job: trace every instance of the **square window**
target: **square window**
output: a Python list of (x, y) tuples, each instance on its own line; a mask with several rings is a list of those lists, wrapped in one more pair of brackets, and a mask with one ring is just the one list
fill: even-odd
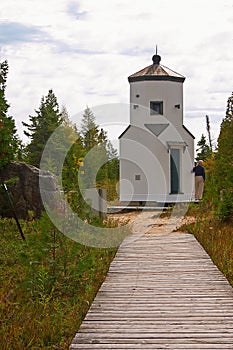
[(135, 175), (135, 180), (140, 180), (140, 175)]
[(154, 115), (158, 114), (163, 115), (163, 102), (161, 101), (151, 101), (150, 104), (150, 115)]

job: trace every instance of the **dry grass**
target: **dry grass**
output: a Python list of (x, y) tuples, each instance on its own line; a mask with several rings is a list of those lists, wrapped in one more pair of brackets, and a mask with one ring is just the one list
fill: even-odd
[(108, 271), (108, 267), (114, 256), (116, 249), (98, 249), (86, 247), (72, 241), (53, 228), (48, 220), (44, 218), (42, 220), (29, 222), (21, 222), (26, 236), (26, 243), (21, 240), (14, 222), (12, 220), (0, 219), (0, 242), (1, 246), (0, 265), (0, 317), (1, 321), (0, 338), (0, 350), (16, 350), (59, 349), (63, 350), (68, 349), (72, 339), (77, 331), (89, 307)]
[(193, 226), (192, 230), (195, 236), (207, 252), (213, 261), (223, 273), (231, 284), (233, 287), (233, 228), (232, 223), (221, 223), (217, 221), (212, 218), (207, 216), (206, 218), (199, 219), (199, 221)]

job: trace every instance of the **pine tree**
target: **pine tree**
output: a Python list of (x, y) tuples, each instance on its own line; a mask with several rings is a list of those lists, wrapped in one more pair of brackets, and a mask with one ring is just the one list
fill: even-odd
[(201, 160), (205, 161), (207, 158), (211, 158), (211, 154), (212, 154), (210, 146), (207, 143), (206, 138), (202, 133), (200, 141), (197, 144), (198, 148), (196, 150), (197, 154), (196, 159), (197, 161)]
[(5, 95), (6, 84), (8, 71), (8, 63), (9, 62), (5, 61), (0, 64), (0, 169), (4, 168), (8, 163), (14, 160), (17, 149), (18, 137), (17, 139), (15, 124), (13, 118), (7, 115), (9, 105), (7, 102)]
[(95, 121), (95, 118), (91, 109), (87, 106), (85, 110), (84, 111), (83, 117), (81, 123), (81, 129), (80, 133), (82, 138), (84, 148), (88, 151), (89, 151), (100, 143), (100, 133), (99, 128)]
[(112, 194), (113, 190), (109, 187), (114, 187), (119, 178), (119, 161), (117, 157), (117, 151), (113, 147), (111, 143), (107, 137), (107, 132), (96, 124), (95, 117), (89, 107), (87, 107), (84, 112), (82, 120), (80, 132), (83, 144), (83, 148), (85, 156), (84, 161), (84, 168), (83, 183), (86, 189), (94, 186), (107, 188)]
[(74, 190), (78, 191), (78, 181), (79, 163), (79, 159), (84, 156), (84, 152), (81, 137), (77, 130), (77, 128), (75, 124), (71, 122), (67, 109), (63, 105), (61, 113), (61, 117), (62, 121), (61, 130), (64, 141), (68, 141), (68, 144), (66, 145), (66, 149), (69, 147), (63, 166), (62, 174), (63, 182), (63, 187), (66, 192), (69, 191)]
[(115, 149), (110, 141), (108, 141), (107, 144), (107, 148), (108, 156), (109, 160), (107, 165), (108, 171), (108, 179), (115, 182), (119, 181), (119, 162), (118, 153), (116, 149)]
[(79, 173), (82, 172), (82, 167), (80, 167), (80, 160), (84, 155), (84, 151), (82, 142), (81, 137), (77, 130), (77, 128), (75, 124), (71, 122), (67, 109), (63, 105), (61, 112), (62, 125), (59, 128), (61, 140), (56, 148), (63, 147), (62, 153), (66, 152), (66, 156), (63, 164), (62, 173), (62, 186), (65, 193), (70, 206), (74, 211), (79, 213), (79, 217), (85, 216), (86, 212), (87, 205), (82, 195), (80, 188), (82, 188), (82, 178), (79, 177)]
[(59, 106), (55, 95), (51, 89), (46, 97), (42, 97), (40, 106), (35, 116), (29, 116), (30, 123), (23, 122), (23, 125), (29, 130), (23, 133), (32, 140), (27, 147), (28, 157), (28, 162), (36, 167), (40, 167), (40, 160), (46, 143), (51, 135), (54, 131), (62, 122), (61, 117), (59, 110)]
[[(99, 130), (99, 126), (96, 124), (95, 117), (91, 109), (87, 106), (82, 117), (80, 134), (82, 139), (83, 146), (85, 158), (84, 165), (84, 170), (83, 183), (86, 188), (96, 186), (96, 175), (101, 166), (102, 162), (103, 150), (103, 144), (106, 140), (105, 139), (106, 135), (103, 130)], [(104, 155), (106, 156), (106, 151)]]
[(227, 118), (231, 120), (232, 120), (233, 116), (233, 91), (232, 94), (228, 99), (227, 104), (226, 114), (226, 118)]
[(209, 141), (209, 145), (211, 153), (213, 151), (212, 142), (210, 128), (210, 124), (209, 117), (210, 116), (206, 115), (206, 125)]
[(214, 173), (216, 185), (216, 190), (221, 193), (220, 198), (221, 199), (218, 206), (219, 210), (220, 217), (225, 220), (231, 218), (233, 214), (233, 156), (233, 92), (227, 102), (226, 116), (223, 120), (221, 124), (220, 134), (219, 134), (217, 151), (216, 156), (214, 168)]

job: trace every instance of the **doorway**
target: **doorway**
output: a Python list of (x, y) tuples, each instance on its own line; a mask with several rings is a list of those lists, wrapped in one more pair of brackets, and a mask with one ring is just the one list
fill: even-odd
[(171, 194), (176, 194), (180, 193), (180, 149), (177, 149), (173, 148), (175, 149), (170, 149), (170, 182)]

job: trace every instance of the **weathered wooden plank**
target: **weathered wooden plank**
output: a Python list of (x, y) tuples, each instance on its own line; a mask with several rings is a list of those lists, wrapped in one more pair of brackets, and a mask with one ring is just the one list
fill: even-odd
[(117, 325), (120, 322), (124, 323), (125, 322), (131, 322), (135, 320), (137, 320), (139, 325), (143, 325), (147, 322), (151, 322), (151, 324), (157, 324), (160, 320), (162, 325), (162, 323), (168, 323), (170, 324), (175, 323), (179, 325), (182, 324), (186, 324), (191, 323), (196, 324), (197, 322), (201, 323), (211, 324), (209, 323), (221, 324), (224, 329), (226, 323), (227, 324), (232, 324), (232, 316), (225, 316), (224, 318), (219, 316), (204, 316), (206, 317), (199, 316), (177, 317), (178, 316), (168, 317), (160, 317), (162, 316), (156, 317), (152, 316), (152, 317), (141, 318), (136, 316), (132, 318), (126, 316), (125, 318), (121, 317), (115, 317), (109, 318), (108, 316), (104, 315), (94, 316), (90, 316), (88, 315), (86, 319), (88, 321), (98, 322), (100, 321), (113, 322)]
[[(167, 349), (171, 349), (176, 350), (183, 349), (181, 350), (189, 349), (193, 350), (197, 349), (209, 349), (213, 350), (216, 349), (220, 350), (219, 345), (220, 344), (202, 344), (201, 348), (200, 348), (200, 344), (169, 344), (169, 348), (167, 344), (135, 344), (134, 343), (132, 348), (132, 344), (113, 344), (108, 343), (110, 344), (95, 344), (94, 348), (96, 349), (107, 350), (116, 350), (114, 349), (120, 350), (135, 349), (133, 350), (141, 349), (146, 350)], [(77, 349), (88, 350), (93, 349), (93, 344), (82, 344), (80, 348), (80, 344), (73, 344), (71, 349)], [(232, 350), (232, 345), (230, 344), (221, 344), (221, 350), (230, 349)]]
[(227, 349), (233, 349), (233, 289), (192, 235), (184, 234), (162, 234), (160, 235), (147, 235), (139, 236), (129, 244), (123, 243), (110, 267), (108, 275), (100, 289), (84, 321), (72, 342), (71, 350), (78, 349), (82, 350), (95, 349), (107, 350), (112, 349), (124, 350), (131, 349)]
[(202, 343), (209, 344), (219, 344), (219, 350), (222, 344), (232, 344), (232, 337), (222, 337), (222, 335), (213, 337), (204, 335), (203, 336), (198, 334), (194, 337), (188, 333), (185, 335), (183, 334), (179, 336), (177, 334), (173, 335), (166, 333), (165, 335), (158, 338), (150, 338), (147, 334), (145, 338), (140, 336), (133, 338), (129, 335), (125, 338), (117, 334), (115, 337), (108, 337), (103, 333), (99, 338), (91, 339), (91, 335), (85, 339), (81, 333), (72, 342), (80, 344), (80, 349), (82, 349), (81, 344), (92, 344), (94, 350), (96, 344), (107, 344), (112, 343), (119, 344), (125, 343), (132, 344), (132, 349), (134, 349), (133, 345), (136, 344), (141, 343), (143, 349), (143, 344), (167, 344), (165, 345), (172, 344), (188, 344), (199, 343), (199, 349), (202, 349)]

